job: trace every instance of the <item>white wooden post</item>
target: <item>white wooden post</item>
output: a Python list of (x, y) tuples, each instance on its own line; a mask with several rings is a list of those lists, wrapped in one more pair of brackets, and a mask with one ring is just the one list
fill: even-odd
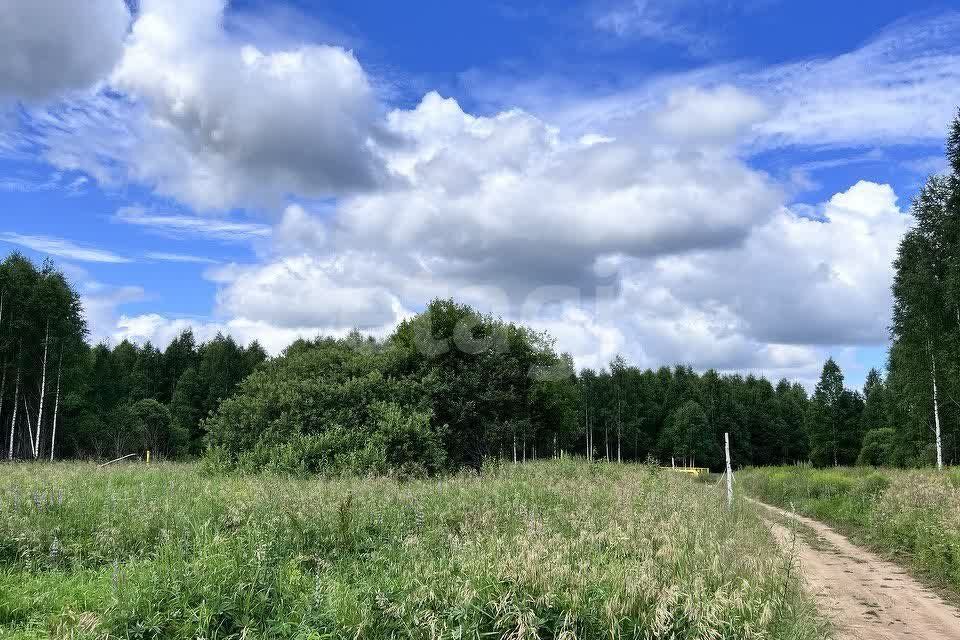
[(726, 474), (727, 495), (728, 509), (732, 508), (733, 498), (732, 473), (730, 455), (729, 434), (725, 432), (725, 442)]

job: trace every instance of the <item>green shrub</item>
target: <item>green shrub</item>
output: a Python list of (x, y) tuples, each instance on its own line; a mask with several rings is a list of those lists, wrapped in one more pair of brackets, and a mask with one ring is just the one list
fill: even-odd
[(404, 477), (414, 476), (419, 477), (440, 471), (445, 466), (446, 456), (443, 445), (445, 430), (436, 429), (431, 426), (430, 415), (425, 412), (410, 412), (393, 403), (379, 403), (373, 410), (375, 432), (370, 446), (382, 454), (381, 468), (373, 470), (391, 472)]
[(862, 447), (857, 460), (857, 464), (863, 466), (894, 466), (896, 461), (896, 433), (894, 429), (888, 428), (872, 429), (865, 434)]
[(247, 472), (270, 471), (285, 474), (323, 473), (328, 474), (400, 473), (407, 474), (435, 472), (443, 467), (442, 431), (431, 425), (424, 382), (384, 375), (391, 355), (374, 349), (360, 349), (341, 341), (325, 340), (313, 348), (303, 346), (261, 368), (242, 383), (237, 393), (224, 401), (217, 412), (204, 423), (210, 440), (209, 455), (217, 457), (210, 466), (232, 467)]
[(871, 501), (881, 496), (886, 489), (890, 486), (890, 481), (887, 477), (880, 473), (872, 473), (857, 480), (854, 492), (857, 496), (867, 499)]

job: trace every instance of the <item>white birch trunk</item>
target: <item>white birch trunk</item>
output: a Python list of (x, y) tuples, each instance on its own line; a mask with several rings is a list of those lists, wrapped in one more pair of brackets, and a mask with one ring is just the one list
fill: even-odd
[(14, 442), (17, 414), (18, 408), (20, 373), (20, 368), (18, 364), (15, 389), (14, 406), (10, 432), (8, 455), (8, 460), (12, 461), (14, 452)]
[(593, 462), (593, 420), (589, 420), (587, 426), (587, 433), (590, 437), (590, 442), (587, 446), (587, 450), (590, 455), (590, 462)]
[(54, 458), (56, 435), (59, 400), (60, 389), (62, 369), (62, 343), (61, 345), (61, 352), (59, 360), (58, 369), (55, 398), (55, 403), (52, 426), (50, 450), (50, 461), (52, 462)]
[(587, 460), (593, 463), (593, 424), (590, 420), (590, 410), (587, 406)]
[(2, 382), (0, 382), (0, 424), (2, 424), (2, 412), (5, 393), (5, 388), (7, 373), (7, 364), (4, 362), (2, 378)]
[(935, 437), (936, 445), (937, 465), (938, 469), (942, 469), (943, 464), (942, 457), (942, 446), (941, 429), (939, 412), (938, 393), (936, 367), (936, 361), (931, 342), (928, 339), (928, 350), (931, 362), (931, 371), (933, 398), (933, 402), (935, 425)]
[(518, 461), (517, 448), (517, 442), (516, 433), (514, 429), (513, 438), (513, 461), (515, 465)]
[(26, 394), (23, 398), (24, 414), (27, 421), (29, 440), (31, 448), (31, 453), (36, 460), (37, 454), (34, 443), (34, 433), (32, 425), (30, 418), (29, 408), (26, 399)]
[(42, 365), (42, 371), (39, 400), (36, 436), (33, 445), (33, 451), (35, 459), (39, 457), (41, 430), (42, 430), (42, 419), (45, 395), (45, 387), (47, 368), (47, 363), (49, 339), (49, 317), (46, 324)]
[(730, 455), (729, 434), (725, 432), (725, 445), (726, 477), (727, 499), (728, 509), (732, 508), (733, 500), (732, 472)]
[(936, 451), (937, 459), (937, 468), (942, 470), (943, 466), (941, 429), (938, 402), (938, 391), (936, 377), (936, 366), (934, 357), (931, 352), (932, 381), (933, 399), (934, 408), (935, 428)]

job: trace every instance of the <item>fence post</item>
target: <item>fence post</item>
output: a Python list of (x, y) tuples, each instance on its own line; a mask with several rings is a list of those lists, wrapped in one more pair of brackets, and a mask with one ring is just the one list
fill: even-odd
[(733, 498), (732, 473), (730, 455), (729, 434), (725, 432), (725, 447), (726, 469), (725, 476), (726, 474), (727, 495), (728, 509), (732, 508)]

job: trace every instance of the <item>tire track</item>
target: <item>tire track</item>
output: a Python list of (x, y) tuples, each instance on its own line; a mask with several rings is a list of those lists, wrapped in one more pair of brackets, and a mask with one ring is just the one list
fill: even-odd
[[(800, 569), (821, 611), (834, 623), (839, 640), (892, 640), (904, 638), (915, 638), (927, 640), (960, 640), (960, 612), (914, 579), (902, 568), (850, 542), (847, 538), (821, 523), (748, 498), (752, 502), (775, 514), (776, 518), (765, 518), (778, 542), (788, 551), (795, 550), (798, 556)], [(774, 519), (804, 527), (810, 535), (799, 534)]]

